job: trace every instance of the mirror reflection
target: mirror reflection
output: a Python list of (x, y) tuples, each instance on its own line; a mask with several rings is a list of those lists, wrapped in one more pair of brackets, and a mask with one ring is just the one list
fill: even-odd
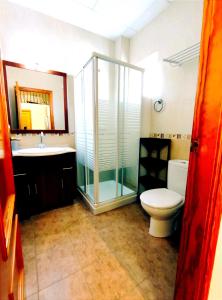
[(67, 130), (66, 101), (66, 74), (64, 73), (54, 71), (50, 71), (50, 73), (27, 69), (19, 64), (4, 61), (5, 78), (7, 93), (9, 112), (11, 129), (14, 131), (20, 131), (45, 130), (49, 131), (54, 130), (63, 131)]
[(53, 102), (53, 91), (47, 90), (38, 89), (27, 87), (23, 87), (19, 86), (18, 82), (16, 82), (15, 91), (16, 100), (17, 106), (17, 112), (18, 128), (26, 130), (29, 129), (43, 129), (41, 130), (55, 129), (54, 125)]

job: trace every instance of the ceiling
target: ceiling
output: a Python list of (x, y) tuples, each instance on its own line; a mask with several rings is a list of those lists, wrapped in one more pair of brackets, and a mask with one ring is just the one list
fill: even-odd
[(130, 38), (165, 9), (166, 9), (170, 2), (169, 0), (8, 0), (11, 2), (21, 5), (76, 26), (111, 39), (115, 39), (121, 35)]

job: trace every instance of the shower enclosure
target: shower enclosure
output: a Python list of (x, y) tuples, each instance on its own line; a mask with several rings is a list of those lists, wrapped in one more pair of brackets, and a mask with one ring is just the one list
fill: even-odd
[(141, 94), (142, 90), (142, 78), (143, 70), (135, 66), (100, 55), (95, 53), (92, 57), (86, 64), (78, 75), (75, 81), (75, 119), (77, 170), (77, 185), (79, 190), (95, 214), (129, 203), (135, 200), (137, 192), (138, 180), (138, 169), (140, 126)]

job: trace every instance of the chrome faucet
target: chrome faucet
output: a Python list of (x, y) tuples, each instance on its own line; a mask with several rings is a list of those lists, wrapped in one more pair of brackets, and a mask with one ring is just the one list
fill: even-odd
[(47, 146), (43, 143), (43, 140), (44, 134), (42, 131), (40, 134), (40, 142), (39, 146), (38, 144), (39, 148), (43, 148)]

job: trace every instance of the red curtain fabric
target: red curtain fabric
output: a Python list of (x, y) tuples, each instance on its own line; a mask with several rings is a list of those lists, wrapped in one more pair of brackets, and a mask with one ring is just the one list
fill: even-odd
[(221, 173), (222, 163), (222, 56), (222, 1), (218, 0), (205, 0), (203, 20), (199, 72), (192, 137), (192, 141), (197, 141), (199, 145), (190, 155), (187, 190), (182, 229), (174, 299), (178, 300), (189, 299), (204, 300), (208, 298), (209, 289), (221, 217), (222, 207), (221, 182), (222, 177)]

